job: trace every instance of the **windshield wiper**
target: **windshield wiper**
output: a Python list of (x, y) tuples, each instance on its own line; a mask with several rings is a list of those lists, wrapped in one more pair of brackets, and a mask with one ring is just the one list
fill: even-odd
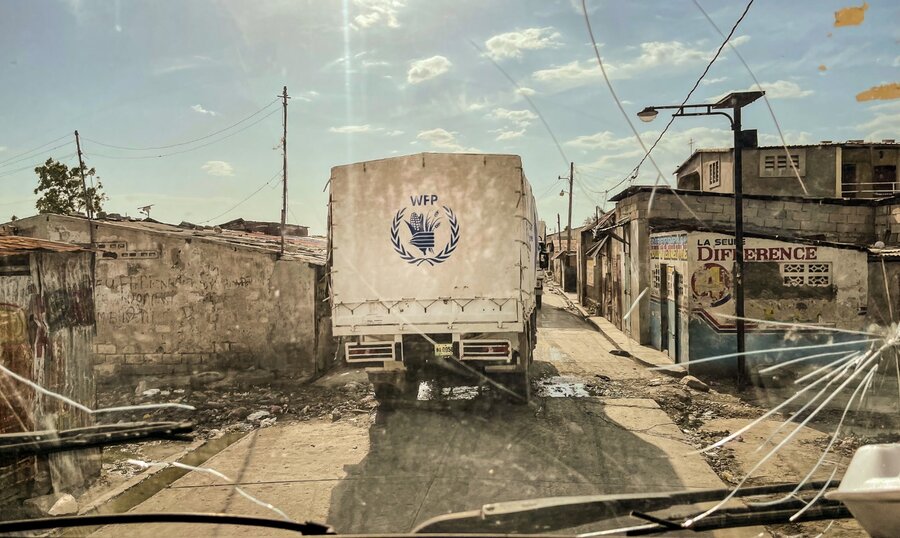
[[(672, 507), (719, 500), (729, 493), (730, 489), (706, 489), (689, 491), (558, 497), (553, 497), (495, 503), (484, 505), (479, 509), (438, 516), (425, 521), (414, 529), (414, 533), (450, 533), (481, 532), (537, 533), (573, 527), (605, 520), (663, 510)], [(711, 516), (697, 522), (690, 528), (700, 530), (698, 525), (710, 519), (716, 527), (756, 525), (751, 516), (760, 516), (767, 512), (779, 512), (786, 504), (779, 504), (768, 510), (745, 508), (723, 511), (719, 520)], [(736, 497), (747, 497), (791, 492), (797, 487), (797, 483), (740, 488)], [(805, 483), (799, 490), (820, 489), (826, 485), (825, 481)], [(655, 522), (641, 527), (654, 528), (653, 533), (666, 529), (667, 525)], [(827, 517), (851, 517), (842, 504), (836, 512), (844, 515)], [(784, 517), (784, 521), (796, 512), (795, 507)], [(808, 510), (804, 516), (817, 514), (812, 510)], [(830, 482), (836, 488), (838, 483)]]
[(298, 522), (289, 520), (217, 513), (122, 513), (113, 514), (70, 516), (40, 518), (0, 522), (0, 535), (7, 535), (12, 533), (61, 528), (86, 527), (126, 524), (169, 523), (185, 523), (194, 524), (247, 526), (294, 531), (304, 535), (315, 535), (336, 534), (329, 526), (313, 522)]
[(131, 422), (84, 427), (64, 430), (50, 430), (0, 434), (0, 461), (16, 459), (25, 456), (37, 455), (63, 451), (128, 443), (153, 439), (190, 440), (186, 435), (193, 431), (193, 424), (189, 422)]

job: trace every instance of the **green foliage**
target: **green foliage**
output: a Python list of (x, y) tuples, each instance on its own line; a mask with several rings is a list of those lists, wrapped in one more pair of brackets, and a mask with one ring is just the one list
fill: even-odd
[(94, 168), (84, 170), (85, 180), (90, 185), (84, 193), (80, 166), (69, 168), (64, 164), (49, 158), (43, 165), (34, 169), (39, 178), (39, 183), (33, 193), (41, 195), (35, 204), (39, 213), (47, 213), (66, 214), (81, 211), (86, 211), (86, 201), (90, 204), (90, 208), (95, 215), (102, 210), (101, 204), (109, 198), (102, 192), (102, 184)]

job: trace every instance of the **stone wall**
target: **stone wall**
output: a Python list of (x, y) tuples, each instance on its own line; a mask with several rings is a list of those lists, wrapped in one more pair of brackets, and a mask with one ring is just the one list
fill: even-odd
[[(321, 369), (331, 343), (323, 340), (317, 308), (318, 284), (324, 268), (318, 264), (296, 260), (279, 260), (276, 252), (192, 236), (191, 232), (178, 233), (151, 231), (124, 224), (98, 221), (95, 225), (95, 243), (102, 253), (97, 256), (95, 291), (97, 330), (95, 340), (94, 368), (100, 382), (120, 382), (136, 376), (178, 376), (206, 370), (256, 367), (299, 375), (315, 375)], [(82, 219), (47, 214), (17, 221), (19, 234), (80, 243), (89, 243), (87, 223)]]

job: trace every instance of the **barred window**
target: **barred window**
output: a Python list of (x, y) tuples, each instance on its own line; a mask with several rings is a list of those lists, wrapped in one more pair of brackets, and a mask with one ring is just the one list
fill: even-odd
[(720, 171), (720, 165), (719, 161), (715, 161), (708, 164), (709, 187), (714, 188), (720, 186), (721, 182)]

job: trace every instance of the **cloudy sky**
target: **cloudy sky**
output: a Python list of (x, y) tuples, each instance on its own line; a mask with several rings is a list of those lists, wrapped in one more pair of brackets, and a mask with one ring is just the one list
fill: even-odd
[[(153, 203), (152, 216), (162, 221), (221, 222), (236, 217), (279, 220), (281, 111), (275, 96), (288, 85), (290, 219), (323, 233), (326, 209), (325, 185), (333, 165), (425, 151), (468, 151), (521, 154), (544, 218), (554, 228), (557, 211), (565, 215), (564, 183), (557, 180), (574, 160), (577, 172), (573, 221), (579, 224), (634, 167), (644, 154), (601, 77), (578, 0), (313, 0), (152, 2), (101, 0), (0, 2), (0, 219), (34, 214), (34, 165), (51, 156), (75, 164), (73, 130), (80, 130), (88, 165), (95, 167), (110, 198), (105, 209), (137, 216), (137, 207)], [(835, 11), (850, 4), (828, 0), (803, 2), (756, 0), (732, 41), (769, 94), (772, 108), (789, 142), (811, 143), (824, 140), (900, 138), (900, 100), (857, 101), (858, 94), (875, 86), (897, 82), (900, 2), (871, 0), (859, 26), (835, 26)], [(623, 2), (587, 0), (592, 24), (610, 79), (629, 118), (646, 105), (681, 103), (723, 39), (690, 0)], [(724, 119), (679, 118), (653, 154), (662, 171), (669, 175), (694, 147), (727, 146), (731, 136)], [(754, 81), (733, 51), (726, 49), (691, 98), (700, 103), (731, 91), (749, 89)], [(745, 109), (744, 127), (759, 129), (761, 143), (777, 143), (777, 130), (764, 102)], [(716, 24), (727, 34), (747, 3), (700, 1)], [(668, 119), (662, 116), (653, 124), (635, 124), (648, 146)], [(648, 162), (636, 181), (651, 184), (658, 175)]]

